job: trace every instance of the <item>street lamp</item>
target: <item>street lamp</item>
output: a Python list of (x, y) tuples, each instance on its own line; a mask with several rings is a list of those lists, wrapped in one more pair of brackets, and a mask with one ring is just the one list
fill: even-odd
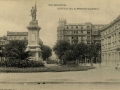
[(99, 65), (101, 68), (101, 51), (99, 51), (98, 55), (99, 53)]

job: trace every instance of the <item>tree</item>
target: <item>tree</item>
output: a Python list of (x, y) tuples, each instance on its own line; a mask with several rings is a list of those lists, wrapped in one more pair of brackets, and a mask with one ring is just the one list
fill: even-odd
[(95, 56), (99, 59), (97, 59), (100, 64), (101, 62), (101, 57), (100, 59), (101, 55), (101, 43), (96, 43), (96, 51), (97, 55)]
[(25, 51), (27, 45), (27, 41), (25, 40), (12, 40), (14, 41), (10, 41), (7, 45), (6, 43), (5, 49), (5, 53), (7, 57), (12, 58), (19, 60), (23, 60), (27, 59), (30, 55), (30, 52), (29, 51)]
[(55, 51), (55, 53), (58, 57), (61, 61), (62, 59), (62, 57), (65, 53), (65, 51), (70, 50), (71, 47), (69, 42), (64, 40), (60, 40), (60, 42), (59, 40), (53, 48), (53, 51)]
[(67, 50), (63, 53), (65, 54), (62, 56), (63, 63), (66, 64), (68, 62), (77, 60), (76, 59), (76, 55), (73, 50)]
[(95, 60), (96, 56), (97, 58), (101, 47), (100, 44), (90, 43), (92, 44), (88, 45), (87, 56), (90, 60), (91, 66), (93, 66), (93, 60)]
[(77, 44), (75, 48), (76, 57), (79, 59), (82, 58), (82, 59), (85, 58), (85, 57), (87, 53), (87, 45), (83, 42), (81, 42)]
[(49, 46), (45, 45), (41, 45), (42, 55), (43, 60), (45, 60), (49, 58), (52, 54), (52, 50)]

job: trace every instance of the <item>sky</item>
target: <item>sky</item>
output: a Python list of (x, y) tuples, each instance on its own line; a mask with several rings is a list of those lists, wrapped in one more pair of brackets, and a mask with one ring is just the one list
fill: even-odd
[[(22, 32), (26, 32), (28, 31), (26, 27), (30, 24), (29, 23), (32, 19), (32, 17), (30, 15), (32, 6), (34, 6), (36, 1), (37, 9), (37, 17), (38, 23), (41, 28), (40, 32), (39, 33), (40, 37), (44, 44), (50, 46), (51, 48), (55, 45), (57, 38), (57, 30), (59, 19), (59, 18), (66, 19), (67, 23), (83, 23), (90, 22), (94, 24), (108, 24), (120, 15), (120, 0), (0, 0), (0, 36), (6, 35), (8, 30), (9, 31)], [(86, 9), (80, 10), (76, 10), (73, 8), (87, 8), (92, 9), (90, 8), (95, 8), (98, 10), (84, 10)], [(59, 6), (55, 6), (56, 3)], [(62, 4), (62, 6), (59, 5)], [(73, 9), (70, 9), (71, 8)]]

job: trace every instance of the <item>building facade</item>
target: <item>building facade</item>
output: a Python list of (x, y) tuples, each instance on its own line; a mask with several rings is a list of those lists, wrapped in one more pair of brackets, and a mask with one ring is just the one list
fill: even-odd
[(4, 37), (0, 37), (0, 46), (3, 50), (5, 46), (7, 43), (8, 45), (8, 41), (6, 36), (2, 36)]
[(101, 37), (100, 32), (101, 28), (102, 28), (106, 25), (93, 24), (89, 22), (87, 23), (82, 24), (76, 23), (77, 24), (67, 23), (66, 20), (59, 20), (59, 25), (57, 29), (57, 40), (66, 40), (70, 42), (70, 44), (76, 43), (75, 44), (82, 42), (86, 43), (87, 44), (91, 44), (92, 42), (95, 43), (99, 42), (100, 44), (101, 40)]
[(120, 61), (120, 16), (118, 17), (110, 23), (103, 28), (101, 32), (101, 53), (102, 63), (106, 65), (111, 64), (118, 64)]
[(28, 32), (13, 32), (7, 31), (7, 39), (8, 41), (13, 40), (27, 40), (28, 38)]
[[(28, 32), (13, 32), (7, 31), (7, 41), (16, 40), (28, 40)], [(43, 43), (41, 39), (39, 37), (39, 44), (42, 45)]]

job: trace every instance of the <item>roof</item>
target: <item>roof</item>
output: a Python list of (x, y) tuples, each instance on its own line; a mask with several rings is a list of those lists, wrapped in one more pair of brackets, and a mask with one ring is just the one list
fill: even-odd
[(91, 25), (98, 26), (106, 26), (106, 24), (93, 24)]
[(102, 32), (103, 31), (108, 28), (110, 27), (120, 20), (120, 14), (118, 17), (108, 24), (104, 27), (102, 28)]
[(104, 24), (98, 24), (86, 23), (68, 23), (64, 25), (74, 25), (72, 26), (77, 25), (84, 25), (91, 24), (93, 26), (107, 26)]
[(67, 25), (86, 25), (83, 23), (66, 23), (68, 24), (64, 24)]
[(7, 35), (8, 36), (28, 36), (28, 32), (9, 32), (8, 30)]
[(7, 40), (7, 37), (5, 36), (1, 37), (0, 36), (0, 40)]

